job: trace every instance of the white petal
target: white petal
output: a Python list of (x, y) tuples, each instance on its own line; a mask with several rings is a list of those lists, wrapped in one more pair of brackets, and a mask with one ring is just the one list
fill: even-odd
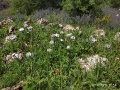
[(19, 30), (20, 32), (24, 31), (24, 28), (20, 28)]
[(26, 55), (26, 57), (31, 57), (32, 55), (32, 53), (31, 52), (27, 52)]

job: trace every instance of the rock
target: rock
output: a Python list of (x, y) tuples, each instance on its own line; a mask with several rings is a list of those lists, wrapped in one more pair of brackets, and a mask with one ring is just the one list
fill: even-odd
[(6, 21), (6, 23), (13, 22), (13, 19), (9, 17), (8, 17)]
[(2, 23), (4, 25), (6, 25), (6, 20), (3, 20)]
[(48, 20), (47, 20), (43, 18), (42, 18), (36, 22), (39, 24), (49, 25), (47, 24), (49, 24)]
[(11, 90), (11, 88), (9, 87), (5, 88), (1, 89), (3, 90)]
[(24, 53), (15, 52), (17, 53), (14, 53), (10, 54), (5, 57), (5, 61), (11, 62), (15, 59), (17, 59), (22, 60), (23, 54)]
[(5, 60), (10, 62), (14, 60), (12, 60), (12, 55), (7, 55), (5, 59)]
[(0, 28), (8, 23), (13, 22), (13, 19), (9, 17), (5, 20), (5, 19), (0, 22)]
[(115, 36), (114, 35), (114, 40), (119, 41), (120, 41), (120, 32), (117, 32)]
[(31, 46), (29, 45), (25, 42), (24, 41), (24, 46), (28, 48), (29, 47)]
[(23, 55), (24, 54), (20, 53), (16, 52), (18, 53), (13, 53), (12, 55), (12, 59), (16, 59), (16, 58), (20, 60), (21, 60)]
[(74, 27), (70, 25), (66, 25), (66, 26), (62, 28), (66, 31), (72, 30), (76, 30), (75, 29)]
[(17, 36), (13, 34), (6, 36), (4, 44), (8, 42), (9, 42), (9, 40), (15, 41), (16, 39), (17, 41)]
[(32, 22), (31, 18), (28, 18), (27, 21), (26, 21), (23, 23), (28, 25)]
[(102, 29), (97, 29), (99, 30), (95, 30), (95, 32), (94, 32), (97, 37), (105, 37), (105, 31)]
[(23, 88), (23, 81), (20, 81), (19, 83), (13, 86), (12, 86), (11, 90), (22, 90)]
[(19, 83), (11, 87), (4, 88), (1, 90), (23, 90), (23, 81), (20, 81)]
[(99, 55), (95, 55), (91, 56), (87, 58), (83, 59), (84, 58), (80, 58), (78, 61), (81, 65), (81, 69), (85, 69), (87, 71), (91, 70), (93, 68), (98, 64), (96, 63), (100, 63), (104, 66), (108, 60), (107, 59), (107, 58), (100, 57)]
[(15, 33), (16, 28), (17, 29), (14, 25), (10, 26), (8, 35), (9, 34), (11, 34)]

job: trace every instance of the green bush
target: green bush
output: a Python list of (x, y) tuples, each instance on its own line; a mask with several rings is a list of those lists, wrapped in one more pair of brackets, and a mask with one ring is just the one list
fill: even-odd
[(94, 15), (101, 16), (102, 12), (101, 8), (104, 6), (108, 5), (108, 6), (119, 7), (120, 3), (120, 1), (118, 0), (118, 2), (117, 3), (112, 0), (98, 0), (100, 1), (96, 0), (23, 0), (25, 1), (21, 0), (11, 0), (11, 5), (10, 5), (13, 11), (16, 12), (23, 13), (29, 15), (33, 12), (40, 9), (45, 9), (50, 7), (55, 8), (59, 8), (64, 10), (64, 11), (68, 12), (73, 15), (74, 15), (78, 14), (76, 15), (90, 14)]
[(23, 13), (28, 15), (32, 13), (35, 9), (37, 9), (39, 4), (38, 0), (11, 0), (11, 5), (10, 5), (13, 11), (16, 12)]
[(115, 8), (120, 8), (120, 0), (111, 0), (111, 6)]
[(107, 0), (98, 0), (100, 1), (96, 0), (66, 0), (62, 2), (63, 9), (66, 11), (71, 12), (69, 13), (80, 14), (86, 13), (89, 14), (93, 14), (98, 15), (102, 13), (100, 13), (101, 11), (101, 7), (107, 4), (109, 4), (109, 1)]
[(44, 0), (11, 0), (11, 5), (10, 5), (13, 11), (16, 12), (17, 12), (29, 15), (33, 12), (38, 9), (42, 9), (50, 7), (57, 8), (59, 8), (60, 7), (59, 2), (61, 0), (55, 0), (57, 1), (52, 0), (54, 1)]

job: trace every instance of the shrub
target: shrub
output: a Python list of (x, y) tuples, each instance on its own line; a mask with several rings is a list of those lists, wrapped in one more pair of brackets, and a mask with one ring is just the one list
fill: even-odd
[(115, 8), (120, 8), (120, 0), (111, 0), (111, 6)]
[(57, 1), (51, 0), (53, 1), (45, 0), (23, 0), (25, 1), (21, 0), (12, 0), (11, 3), (11, 5), (10, 5), (13, 10), (14, 11), (29, 15), (33, 12), (38, 9), (44, 9), (50, 7), (58, 8), (59, 6), (59, 1), (61, 0), (55, 0)]
[(11, 5), (10, 5), (13, 11), (19, 13), (17, 12), (22, 13), (23, 13), (28, 15), (32, 13), (35, 9), (38, 9), (36, 8), (40, 5), (39, 4), (38, 0), (23, 0), (25, 1), (21, 0), (12, 0), (11, 3)]
[(70, 21), (70, 17), (69, 14), (59, 9), (49, 8), (45, 9), (41, 9), (35, 12), (32, 17), (36, 18), (34, 19), (46, 18), (50, 20), (51, 20), (51, 16), (55, 18), (56, 20), (56, 22), (61, 22), (68, 23)]
[(66, 11), (71, 12), (69, 13), (80, 14), (84, 14), (82, 13), (87, 14), (92, 14), (97, 15), (101, 14), (101, 7), (107, 4), (109, 4), (109, 1), (107, 0), (98, 0), (100, 1), (96, 0), (66, 0), (62, 2), (63, 9)]

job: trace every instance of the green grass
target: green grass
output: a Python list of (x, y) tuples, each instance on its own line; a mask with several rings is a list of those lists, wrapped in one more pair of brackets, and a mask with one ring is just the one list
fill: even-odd
[[(120, 31), (120, 28), (119, 28), (115, 30), (109, 30), (105, 29), (106, 34), (106, 38), (98, 38), (98, 40), (95, 44), (91, 44), (89, 38), (92, 33), (95, 29), (96, 28), (92, 26), (90, 27), (81, 27), (82, 34), (79, 34), (79, 31), (72, 31), (66, 32), (58, 38), (54, 38), (54, 45), (50, 45), (49, 42), (51, 39), (51, 35), (55, 33), (60, 33), (60, 31), (65, 31), (61, 29), (56, 25), (50, 26), (38, 25), (34, 22), (30, 24), (33, 28), (33, 29), (29, 34), (27, 29), (22, 33), (17, 30), (15, 34), (17, 35), (17, 41), (15, 42), (11, 41), (3, 46), (0, 50), (0, 89), (10, 86), (12, 86), (16, 84), (22, 80), (24, 81), (24, 84), (23, 89), (26, 90), (120, 90), (120, 60), (117, 60), (114, 58), (119, 57), (120, 59), (120, 42), (113, 40), (116, 33)], [(98, 54), (102, 57), (106, 57), (109, 61), (105, 67), (101, 66), (102, 65), (97, 65), (96, 68), (90, 71), (86, 72), (80, 69), (80, 65), (78, 62), (78, 58), (85, 58), (94, 54)], [(7, 62), (3, 61), (4, 57), (5, 56), (11, 53), (15, 52), (19, 52), (22, 51), (24, 55), (22, 61), (17, 60), (17, 59), (12, 62)], [(8, 27), (12, 24), (4, 26), (0, 30), (0, 42), (4, 42), (5, 37), (6, 37)], [(21, 21), (15, 20), (17, 21), (13, 23), (17, 26), (18, 29), (22, 27), (23, 27), (23, 21)], [(75, 41), (70, 40), (70, 39), (65, 36), (68, 33), (72, 33), (75, 37)], [(108, 50), (104, 47), (106, 43), (111, 44), (111, 48), (112, 49)], [(25, 55), (26, 52), (30, 52), (33, 53), (33, 56), (28, 58)], [(25, 42), (30, 45), (30, 47), (26, 47), (24, 46), (24, 42)], [(52, 49), (52, 52), (47, 52), (48, 47)], [(68, 50), (66, 48), (68, 44), (72, 47)], [(57, 68), (60, 71), (56, 74), (54, 73)], [(60, 39), (64, 39), (64, 42), (60, 42)], [(111, 84), (116, 84), (116, 86), (115, 86)]]

